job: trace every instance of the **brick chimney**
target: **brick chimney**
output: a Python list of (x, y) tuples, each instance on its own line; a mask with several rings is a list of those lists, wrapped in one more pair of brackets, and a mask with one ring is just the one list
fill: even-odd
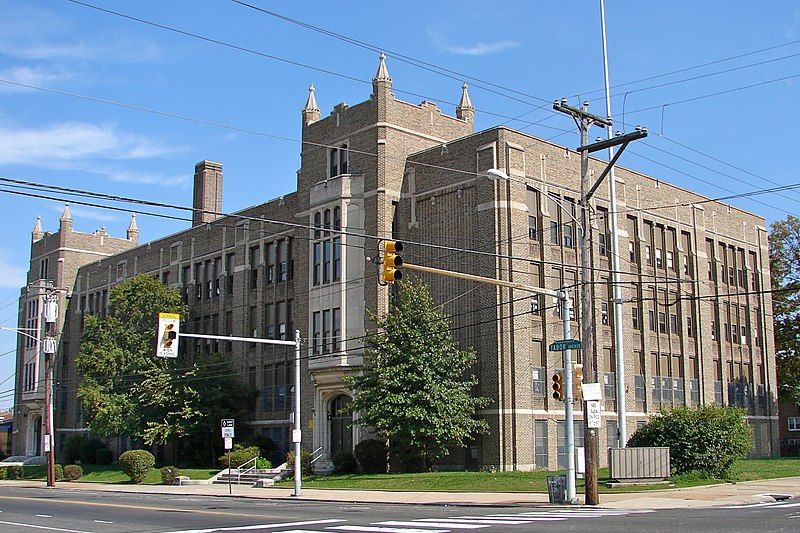
[(193, 201), (193, 226), (204, 224), (219, 219), (222, 206), (222, 163), (204, 160), (195, 165)]

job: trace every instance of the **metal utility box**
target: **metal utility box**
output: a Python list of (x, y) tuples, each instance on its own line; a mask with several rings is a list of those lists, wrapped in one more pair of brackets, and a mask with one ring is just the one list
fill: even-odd
[(670, 456), (668, 447), (649, 447), (629, 448), (608, 448), (609, 478), (619, 481), (646, 480), (651, 481), (670, 477)]

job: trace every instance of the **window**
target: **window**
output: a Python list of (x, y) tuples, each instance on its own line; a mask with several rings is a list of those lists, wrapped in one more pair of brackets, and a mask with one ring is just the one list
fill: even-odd
[(635, 245), (634, 241), (629, 241), (628, 243), (629, 259), (632, 263), (636, 262)]
[(334, 308), (332, 311), (332, 333), (331, 337), (332, 349), (333, 352), (339, 352), (341, 349), (341, 308)]
[(737, 280), (736, 280), (734, 267), (730, 266), (728, 269), (729, 284), (733, 286), (736, 286)]
[(607, 447), (612, 448), (619, 448), (619, 437), (618, 422), (615, 420), (607, 420), (606, 425)]
[(632, 327), (637, 330), (640, 329), (639, 314), (639, 308), (635, 307), (631, 309), (631, 313)]
[(312, 350), (314, 355), (320, 354), (322, 349), (321, 336), (321, 312), (317, 311), (312, 314)]
[(559, 244), (558, 225), (557, 221), (550, 221), (549, 231), (550, 235), (550, 243), (557, 245)]
[(529, 187), (527, 189), (526, 202), (529, 214), (528, 219), (528, 236), (530, 240), (538, 240), (539, 236), (538, 225), (539, 199), (539, 192)]
[(315, 286), (321, 284), (322, 264), (322, 242), (315, 242), (312, 247), (313, 251), (312, 284)]
[(659, 333), (667, 333), (666, 326), (666, 313), (662, 312), (658, 312), (658, 323)]
[(715, 321), (711, 321), (710, 326), (711, 324), (711, 339), (715, 341), (717, 340), (716, 328), (716, 324)]
[(673, 252), (671, 251), (667, 251), (666, 254), (666, 259), (667, 269), (672, 270), (674, 270), (674, 259)]
[(574, 247), (573, 228), (571, 224), (564, 224), (563, 228), (564, 246), (570, 248)]
[(541, 398), (545, 396), (547, 389), (546, 368), (539, 366), (534, 366), (532, 370), (532, 390), (534, 397)]
[(603, 325), (609, 325), (609, 314), (608, 303), (606, 302), (601, 302), (601, 321)]
[(788, 424), (788, 430), (791, 431), (800, 431), (800, 417), (789, 417), (787, 418)]
[(650, 245), (646, 245), (645, 250), (645, 257), (646, 263), (648, 266), (652, 266), (651, 249)]
[(331, 349), (331, 310), (323, 310), (322, 313), (322, 353), (330, 353)]
[(341, 248), (340, 237), (336, 237), (332, 240), (333, 262), (333, 281), (339, 281), (341, 278)]
[(654, 311), (652, 310), (648, 310), (648, 320), (649, 330), (651, 331), (655, 331), (655, 326)]
[(678, 334), (680, 330), (679, 331), (677, 315), (675, 314), (670, 314), (670, 333), (674, 334)]
[(708, 273), (707, 271), (709, 281), (713, 281), (714, 279), (714, 273), (713, 262), (709, 259), (707, 263)]
[(743, 324), (741, 327), (740, 325), (740, 334), (741, 344), (747, 344), (747, 341), (746, 328)]
[(534, 430), (535, 466), (539, 468), (548, 468), (548, 420), (534, 420)]
[(347, 144), (342, 144), (341, 146), (332, 148), (329, 151), (329, 177), (332, 178), (342, 174), (348, 174), (349, 158), (349, 153)]
[(601, 232), (598, 236), (598, 241), (599, 253), (602, 257), (608, 255), (608, 251), (606, 241), (606, 234)]
[(47, 279), (48, 277), (48, 273), (49, 259), (45, 258), (40, 261), (40, 274), (39, 279)]
[(215, 278), (214, 285), (214, 293), (215, 297), (219, 296), (221, 292), (222, 265), (222, 259), (219, 257), (214, 259), (214, 274)]
[(260, 250), (260, 246), (255, 246), (250, 248), (250, 266), (251, 268), (250, 285), (251, 290), (258, 288), (258, 277), (259, 267), (261, 263)]
[(234, 261), (235, 253), (230, 253), (225, 256), (226, 288), (227, 294), (233, 294), (234, 284)]
[(656, 267), (659, 268), (663, 268), (662, 253), (661, 249), (656, 247), (655, 251), (655, 255)]
[(692, 338), (693, 338), (694, 334), (693, 329), (693, 317), (689, 315), (686, 319), (687, 329), (687, 337)]
[(540, 295), (536, 294), (535, 294), (531, 296), (531, 313), (534, 315), (538, 315), (540, 308)]

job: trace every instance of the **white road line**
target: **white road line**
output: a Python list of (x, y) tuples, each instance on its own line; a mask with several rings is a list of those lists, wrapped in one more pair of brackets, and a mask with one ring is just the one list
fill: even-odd
[(112, 524), (114, 523), (113, 521), (99, 520), (93, 520), (93, 522), (98, 523), (108, 524)]
[(305, 521), (284, 523), (262, 524), (245, 526), (225, 527), (221, 527), (205, 529), (179, 530), (169, 531), (164, 533), (212, 533), (226, 531), (240, 531), (264, 529), (275, 529), (279, 528), (300, 526), (322, 524), (327, 524), (347, 521), (342, 519), (325, 519), (321, 520)]
[(717, 508), (726, 509), (739, 509), (748, 508), (771, 507), (777, 506), (788, 507), (798, 505), (800, 505), (800, 503), (788, 503), (784, 501), (778, 501), (774, 502), (768, 502), (749, 504), (744, 504), (728, 506), (722, 506)]
[[(520, 525), (529, 523), (536, 520), (535, 517), (521, 517), (516, 519), (508, 518), (501, 518), (497, 517), (493, 518), (476, 516), (461, 516), (449, 518), (446, 520), (462, 523), (496, 524)], [(423, 519), (426, 520), (436, 520), (434, 519)]]
[(42, 529), (52, 531), (56, 531), (70, 533), (88, 533), (84, 531), (82, 531), (52, 527), (20, 523), (4, 521), (0, 521), (0, 524), (10, 525), (24, 527), (36, 529)]
[(399, 528), (378, 527), (368, 526), (353, 526), (347, 525), (345, 526), (336, 526), (325, 528), (331, 530), (356, 531), (380, 533), (448, 533), (450, 530), (434, 529)]
[(424, 527), (436, 527), (458, 529), (477, 529), (490, 527), (490, 525), (471, 524), (450, 522), (446, 519), (439, 520), (438, 518), (435, 522), (421, 522), (420, 520), (410, 521), (386, 521), (373, 523), (376, 525), (397, 526), (419, 526), (424, 525)]
[(38, 517), (48, 518), (52, 518), (52, 515), (42, 514), (40, 514), (34, 515)]

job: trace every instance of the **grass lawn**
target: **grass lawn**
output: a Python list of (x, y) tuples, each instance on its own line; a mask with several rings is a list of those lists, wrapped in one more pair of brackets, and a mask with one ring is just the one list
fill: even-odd
[[(118, 467), (111, 465), (83, 465), (84, 476), (77, 482), (120, 483), (130, 483), (129, 479)], [(196, 480), (208, 479), (220, 471), (217, 469), (198, 469), (189, 468), (180, 470), (180, 475), (184, 475)], [(24, 478), (35, 480), (46, 480), (45, 466), (29, 466), (24, 468)], [(161, 484), (161, 477), (160, 470), (155, 468), (150, 471), (142, 484)]]
[[(303, 482), (305, 488), (332, 489), (410, 491), (496, 492), (547, 492), (546, 475), (555, 473), (544, 471), (521, 472), (437, 472), (406, 474), (355, 474), (306, 477)], [(691, 474), (673, 477), (668, 484), (650, 485), (639, 485), (609, 489), (603, 485), (608, 479), (608, 469), (599, 469), (600, 492), (626, 492), (699, 486), (718, 483), (800, 476), (800, 459), (795, 458), (741, 460), (736, 463), (728, 479), (722, 480)], [(278, 487), (291, 485), (290, 480), (276, 485)], [(583, 482), (578, 479), (578, 490), (582, 490)]]

